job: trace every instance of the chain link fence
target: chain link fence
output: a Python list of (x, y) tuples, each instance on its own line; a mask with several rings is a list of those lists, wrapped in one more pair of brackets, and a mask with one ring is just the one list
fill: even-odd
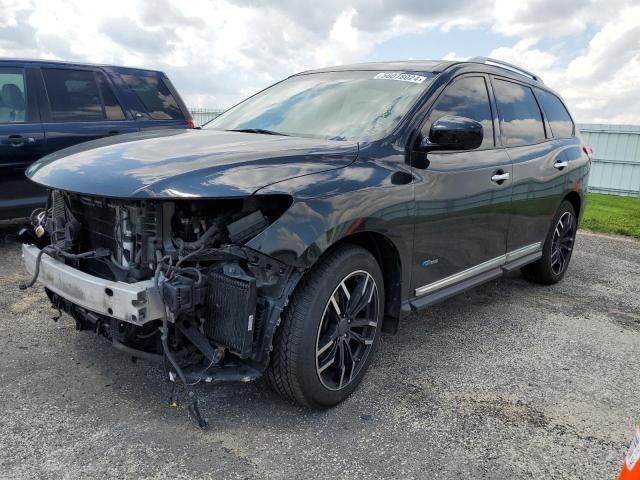
[(220, 115), (220, 114), (224, 112), (224, 109), (197, 108), (196, 108), (191, 108), (190, 111), (192, 115), (194, 122), (199, 126), (201, 126)]

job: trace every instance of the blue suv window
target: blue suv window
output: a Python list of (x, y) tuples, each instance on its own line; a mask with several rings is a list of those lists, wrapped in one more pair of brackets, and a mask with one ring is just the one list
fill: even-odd
[(0, 123), (11, 123), (24, 122), (26, 109), (24, 72), (22, 69), (6, 68), (0, 68)]
[(125, 120), (125, 115), (121, 106), (115, 96), (104, 74), (98, 71), (96, 74), (105, 109), (105, 112), (108, 120)]
[(156, 77), (148, 76), (121, 75), (122, 79), (136, 95), (152, 118), (157, 120), (184, 119), (184, 115), (178, 105), (176, 100), (162, 80)]
[(529, 87), (511, 82), (494, 79), (494, 89), (501, 125), (501, 129), (503, 141), (506, 146), (512, 146), (532, 144), (545, 140), (545, 132), (540, 109), (532, 91)]
[(574, 124), (566, 108), (560, 99), (554, 95), (543, 90), (536, 89), (536, 93), (540, 103), (550, 125), (552, 133), (554, 137), (571, 137), (574, 133)]
[(45, 68), (42, 72), (49, 100), (51, 112), (51, 120), (56, 121), (95, 121), (104, 119), (103, 107), (93, 71), (88, 71), (64, 69), (55, 69)]

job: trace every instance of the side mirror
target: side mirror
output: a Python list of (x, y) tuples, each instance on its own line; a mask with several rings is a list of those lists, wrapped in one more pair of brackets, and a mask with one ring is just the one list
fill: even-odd
[(483, 128), (480, 122), (464, 117), (454, 116), (445, 116), (435, 121), (431, 126), (428, 138), (423, 139), (421, 146), (424, 150), (469, 150), (477, 148), (482, 144), (483, 138)]

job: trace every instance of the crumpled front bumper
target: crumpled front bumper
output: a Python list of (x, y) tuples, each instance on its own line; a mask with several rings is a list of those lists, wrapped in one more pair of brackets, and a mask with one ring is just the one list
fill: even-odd
[[(165, 314), (165, 308), (159, 292), (152, 279), (134, 283), (116, 282), (90, 275), (67, 265), (43, 253), (41, 261), (38, 281), (54, 293), (76, 305), (96, 313), (138, 325), (163, 318)], [(36, 246), (23, 244), (22, 250), (25, 266), (28, 272), (33, 274), (35, 270), (37, 257), (40, 251)]]

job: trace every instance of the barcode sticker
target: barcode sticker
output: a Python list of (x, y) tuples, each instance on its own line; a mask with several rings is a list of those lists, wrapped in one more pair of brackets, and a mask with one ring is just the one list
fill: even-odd
[(636, 429), (636, 433), (628, 448), (625, 460), (626, 464), (628, 470), (631, 471), (636, 463), (640, 457), (640, 424)]
[(428, 78), (425, 76), (399, 72), (380, 72), (372, 78), (377, 79), (394, 80), (420, 84), (424, 82)]

